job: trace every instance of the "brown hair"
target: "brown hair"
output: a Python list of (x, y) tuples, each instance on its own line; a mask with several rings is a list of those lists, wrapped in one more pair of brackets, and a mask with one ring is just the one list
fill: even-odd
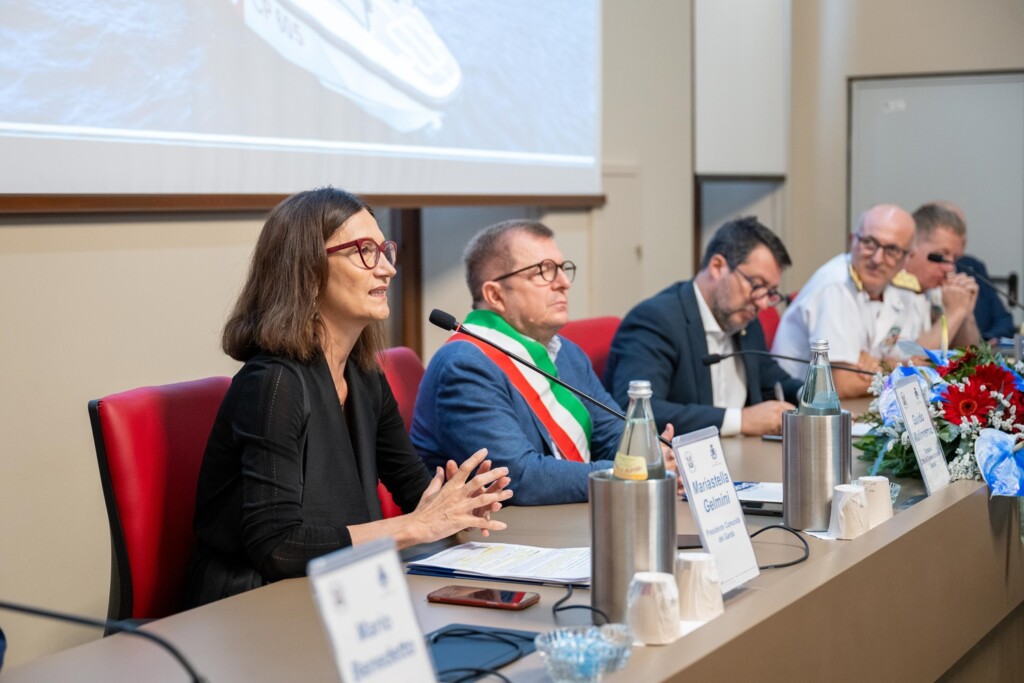
[[(360, 197), (337, 188), (325, 187), (292, 195), (276, 206), (266, 220), (253, 253), (246, 281), (223, 331), (221, 348), (233, 358), (244, 362), (261, 350), (307, 362), (320, 352), (325, 330), (316, 310), (328, 280), (328, 265), (325, 243), (348, 219), (363, 210), (373, 213), (371, 207)], [(352, 356), (362, 369), (377, 368), (376, 354), (384, 347), (384, 331), (382, 322), (374, 322), (365, 328), (353, 348)]]
[(960, 215), (949, 207), (937, 202), (931, 202), (923, 205), (913, 212), (913, 216), (915, 223), (915, 238), (920, 239), (929, 237), (937, 230), (941, 228), (948, 228), (961, 238), (966, 239), (966, 227)]
[(513, 268), (515, 262), (513, 253), (509, 248), (509, 241), (514, 233), (521, 232), (543, 239), (552, 239), (555, 235), (550, 228), (538, 221), (526, 219), (511, 219), (484, 228), (473, 237), (465, 248), (463, 256), (467, 285), (471, 293), (473, 309), (480, 308), (483, 304), (482, 286), (487, 280)]

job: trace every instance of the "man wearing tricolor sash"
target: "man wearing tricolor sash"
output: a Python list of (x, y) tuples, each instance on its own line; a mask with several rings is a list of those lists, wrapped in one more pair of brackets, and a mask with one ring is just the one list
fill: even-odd
[[(484, 444), (495, 467), (507, 466), (517, 505), (539, 505), (586, 501), (588, 473), (611, 467), (623, 428), (622, 421), (577, 398), (573, 393), (470, 336), (457, 333), (432, 357), (420, 387), (411, 432), (412, 441), (429, 468), (450, 458), (459, 463)], [(582, 349), (556, 334), (568, 320), (568, 293), (575, 274), (575, 265), (563, 257), (549, 228), (536, 221), (516, 220), (492, 225), (477, 234), (466, 248), (464, 258), (474, 310), (464, 319), (465, 326), (610, 406), (618, 406), (601, 384)]]

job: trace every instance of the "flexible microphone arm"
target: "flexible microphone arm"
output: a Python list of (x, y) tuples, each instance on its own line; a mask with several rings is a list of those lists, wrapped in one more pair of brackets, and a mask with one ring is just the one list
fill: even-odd
[(999, 294), (1006, 299), (1007, 303), (1024, 311), (1024, 306), (1007, 292), (1004, 291), (988, 278), (980, 274), (973, 268), (965, 264), (957, 264), (954, 260), (948, 259), (937, 253), (928, 253), (927, 260), (934, 263), (950, 264), (962, 269), (968, 274), (990, 287)]
[[(608, 406), (594, 398), (541, 369), (529, 361), (505, 349), (493, 342), (469, 330), (452, 315), (438, 309), (433, 309), (429, 316), (429, 322), (443, 329), (461, 333), (483, 342), (563, 387), (600, 408), (624, 421), (626, 417), (623, 413)], [(673, 444), (658, 434), (659, 441), (670, 448)]]
[(121, 632), (150, 640), (166, 650), (177, 660), (190, 676), (193, 683), (206, 683), (206, 679), (201, 676), (177, 648), (164, 638), (148, 631), (141, 630), (134, 624), (101, 619), (97, 619), (70, 614), (52, 611), (40, 608), (0, 600), (0, 609), (8, 610), (72, 623), (76, 624), (101, 628), (114, 632)]
[[(810, 364), (810, 360), (757, 350), (751, 349), (747, 350), (742, 350), (727, 354), (711, 354), (705, 355), (702, 359), (702, 363), (707, 366), (716, 364), (727, 358), (743, 355), (758, 355), (776, 359), (788, 360), (805, 364)], [(874, 377), (877, 373), (857, 368), (840, 365), (831, 365), (832, 369), (858, 373)]]

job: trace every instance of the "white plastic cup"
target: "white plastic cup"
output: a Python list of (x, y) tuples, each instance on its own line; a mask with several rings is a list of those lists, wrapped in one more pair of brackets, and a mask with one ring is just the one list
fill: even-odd
[(889, 479), (884, 476), (862, 476), (855, 482), (864, 487), (868, 507), (869, 527), (873, 528), (893, 517), (893, 507)]
[(850, 484), (843, 484), (834, 486), (830, 523), (828, 533), (835, 539), (851, 540), (859, 536), (868, 530), (869, 526), (866, 493), (863, 486)]
[(677, 585), (679, 596), (679, 618), (684, 621), (708, 621), (724, 612), (724, 604), (716, 562), (712, 554), (704, 552), (682, 552), (677, 555), (676, 569), (677, 573)]
[(680, 636), (678, 592), (674, 576), (668, 573), (658, 572), (636, 572), (630, 582), (627, 599), (627, 611), (628, 623), (637, 641), (649, 645), (668, 644)]

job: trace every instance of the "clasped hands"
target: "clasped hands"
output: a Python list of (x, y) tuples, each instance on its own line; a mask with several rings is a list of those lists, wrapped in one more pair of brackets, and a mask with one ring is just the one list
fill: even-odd
[(488, 536), (490, 531), (504, 530), (507, 526), (504, 522), (491, 519), (491, 513), (500, 510), (503, 502), (513, 496), (513, 490), (506, 488), (510, 483), (507, 467), (492, 468), (492, 462), (485, 459), (488, 449), (480, 449), (459, 466), (453, 460), (449, 460), (444, 468), (438, 467), (432, 480), (424, 492), (416, 509), (411, 514), (425, 529), (424, 537), (443, 538), (468, 528), (480, 528), (483, 536)]
[(949, 273), (941, 286), (943, 303), (944, 307), (951, 310), (960, 309), (967, 311), (973, 311), (977, 298), (979, 289), (976, 279), (964, 273)]

